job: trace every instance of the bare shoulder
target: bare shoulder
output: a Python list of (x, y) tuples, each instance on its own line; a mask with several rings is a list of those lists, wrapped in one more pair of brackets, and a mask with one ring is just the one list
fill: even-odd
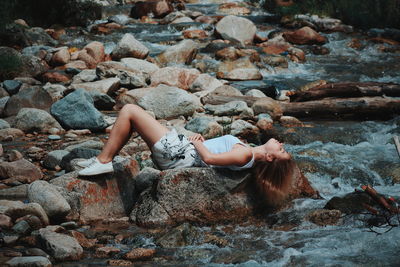
[(238, 143), (233, 146), (232, 151), (234, 151), (241, 154), (246, 161), (248, 161), (252, 159), (253, 155), (251, 148), (248, 146)]

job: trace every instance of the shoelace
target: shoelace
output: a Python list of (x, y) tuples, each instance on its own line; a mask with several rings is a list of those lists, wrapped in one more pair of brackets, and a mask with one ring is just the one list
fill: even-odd
[[(92, 161), (86, 168), (89, 168), (93, 166), (97, 163), (96, 158), (93, 158)], [(99, 163), (101, 164), (100, 161)]]

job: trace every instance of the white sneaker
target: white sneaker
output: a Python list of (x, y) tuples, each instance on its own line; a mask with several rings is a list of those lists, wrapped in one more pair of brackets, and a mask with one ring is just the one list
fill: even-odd
[(114, 172), (112, 162), (107, 163), (103, 164), (104, 163), (99, 162), (97, 158), (94, 158), (93, 162), (88, 166), (77, 173), (81, 176), (90, 176), (108, 173)]
[(76, 165), (80, 167), (85, 168), (92, 164), (94, 161), (95, 163), (96, 157), (92, 157), (92, 158), (81, 160), (77, 162), (76, 161)]

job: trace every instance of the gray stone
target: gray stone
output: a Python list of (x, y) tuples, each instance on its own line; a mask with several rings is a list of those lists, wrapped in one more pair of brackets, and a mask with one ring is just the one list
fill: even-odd
[(54, 150), (56, 151), (52, 151), (47, 154), (43, 161), (43, 166), (46, 168), (54, 170), (57, 167), (55, 166), (60, 166), (62, 158), (69, 153), (69, 151), (63, 150)]
[(0, 83), (0, 99), (4, 97), (10, 96), (9, 95), (9, 94), (1, 85)]
[(138, 194), (139, 194), (146, 189), (151, 187), (154, 181), (158, 176), (160, 172), (159, 170), (152, 168), (147, 167), (143, 169), (139, 172), (139, 173), (135, 178), (135, 189)]
[(0, 199), (23, 199), (27, 198), (27, 190), (28, 186), (27, 184), (23, 184), (23, 185), (16, 186), (8, 188), (0, 189)]
[(138, 105), (149, 111), (153, 111), (156, 117), (162, 119), (171, 118), (175, 118), (181, 116), (189, 116), (193, 114), (195, 110), (200, 107), (200, 103), (198, 98), (181, 89), (164, 85), (160, 85), (155, 88), (150, 89), (138, 102)]
[(66, 87), (60, 84), (55, 84), (47, 83), (47, 84), (43, 86), (43, 90), (45, 90), (51, 97), (53, 101), (54, 102), (55, 102), (63, 97), (63, 93), (68, 89)]
[(248, 108), (246, 102), (242, 101), (232, 101), (227, 103), (219, 105), (212, 105), (208, 104), (204, 106), (205, 109), (214, 113), (214, 115), (221, 116), (225, 116), (223, 115), (230, 116), (237, 115), (244, 111)]
[(83, 70), (78, 74), (73, 77), (73, 79), (72, 83), (79, 83), (92, 82), (97, 80), (98, 78), (97, 74), (95, 69), (87, 69)]
[(49, 135), (48, 138), (50, 141), (62, 140), (60, 139), (62, 138), (58, 135)]
[(8, 117), (9, 116), (16, 115), (20, 109), (25, 108), (34, 108), (39, 109), (48, 110), (53, 103), (53, 99), (45, 90), (39, 87), (30, 87), (21, 90), (16, 94), (10, 97), (10, 99), (8, 100), (4, 110), (4, 115)]
[(9, 96), (5, 96), (1, 98), (0, 99), (0, 115), (2, 115), (6, 106), (7, 103), (10, 98)]
[(261, 91), (257, 89), (252, 89), (248, 91), (244, 94), (247, 96), (258, 97), (266, 97), (266, 95)]
[(126, 33), (122, 38), (114, 49), (111, 54), (113, 60), (118, 60), (125, 57), (132, 57), (142, 59), (146, 58), (149, 53), (149, 49), (140, 42), (139, 41), (135, 39), (133, 35), (129, 33)]
[(102, 110), (113, 110), (113, 108), (116, 103), (116, 102), (113, 98), (106, 94), (103, 94), (95, 92), (90, 92), (94, 102), (94, 105), (97, 109)]
[(22, 82), (15, 80), (6, 80), (4, 81), (3, 82), (3, 87), (10, 95), (14, 95), (14, 94), (18, 93), (19, 90), (22, 85)]
[(82, 159), (87, 159), (91, 158), (100, 154), (101, 150), (96, 149), (92, 149), (84, 147), (80, 147), (72, 149), (72, 151), (63, 157), (60, 163), (61, 168), (66, 170), (67, 172), (76, 170), (76, 165), (75, 167), (72, 161), (78, 158)]
[(43, 173), (41, 171), (37, 166), (25, 159), (21, 159), (11, 162), (0, 162), (0, 178), (6, 179), (7, 178), (12, 178), (22, 183), (30, 183), (43, 177)]
[(195, 57), (197, 53), (197, 43), (192, 40), (188, 39), (186, 39), (177, 44), (166, 49), (164, 52), (157, 56), (158, 61), (162, 64), (166, 64), (166, 65), (179, 63), (190, 64), (193, 60)]
[(230, 15), (221, 19), (216, 25), (216, 32), (221, 35), (223, 39), (229, 40), (231, 41), (238, 42), (243, 45), (247, 44), (252, 43), (257, 29), (253, 22), (245, 18)]
[(72, 89), (78, 89), (82, 88), (89, 92), (95, 92), (107, 94), (111, 94), (118, 90), (120, 86), (120, 79), (118, 78), (107, 78), (109, 79), (105, 79), (97, 81), (83, 83), (71, 84), (69, 88)]
[(232, 86), (228, 85), (223, 85), (221, 86), (216, 88), (211, 94), (214, 95), (231, 96), (243, 96), (243, 95), (239, 90)]
[(220, 74), (222, 75), (217, 77), (222, 78), (228, 80), (240, 81), (251, 80), (261, 80), (263, 77), (259, 70), (255, 68), (236, 68), (226, 73)]
[(39, 237), (44, 245), (44, 249), (52, 256), (59, 261), (74, 260), (78, 260), (82, 258), (83, 254), (83, 249), (75, 238), (64, 234), (53, 232), (45, 228), (39, 230)]
[(104, 143), (98, 139), (92, 139), (94, 140), (89, 140), (83, 141), (64, 147), (63, 149), (70, 152), (73, 150), (77, 148), (86, 148), (98, 150), (102, 150)]
[(60, 224), (60, 226), (61, 226), (68, 230), (75, 229), (77, 229), (79, 226), (76, 222), (72, 221), (68, 221), (70, 222), (65, 222)]
[(36, 77), (48, 71), (50, 68), (46, 62), (46, 61), (34, 56), (28, 56), (22, 55), (21, 57), (23, 64), (23, 68), (22, 72), (18, 75), (23, 76), (32, 77)]
[(134, 58), (122, 58), (121, 61), (123, 63), (128, 67), (131, 69), (133, 69), (141, 72), (145, 74), (150, 75), (159, 69), (159, 68), (156, 64), (149, 62), (145, 60)]
[(3, 229), (10, 229), (13, 225), (13, 223), (11, 217), (8, 216), (4, 214), (0, 214), (0, 228)]
[(223, 85), (223, 83), (219, 80), (213, 77), (208, 74), (200, 74), (196, 79), (191, 85), (190, 87), (190, 91), (193, 92), (205, 91), (210, 92)]
[(36, 203), (32, 203), (24, 204), (23, 202), (19, 201), (4, 200), (0, 200), (0, 212), (9, 216), (14, 220), (15, 220), (26, 215), (34, 215), (38, 217), (44, 225), (48, 225), (49, 224), (49, 220), (47, 215), (43, 208), (38, 204)]
[(119, 15), (114, 15), (109, 17), (108, 20), (110, 22), (114, 22), (121, 25), (125, 25), (129, 23), (131, 20), (132, 19), (128, 16), (124, 14), (117, 14)]
[(23, 49), (22, 49), (21, 53), (24, 55), (31, 56), (35, 56), (41, 58), (44, 53), (53, 52), (51, 51), (55, 49), (53, 47), (44, 45), (31, 45), (33, 46), (28, 46)]
[(62, 129), (61, 125), (46, 111), (40, 109), (32, 108), (23, 108), (19, 110), (19, 111), (16, 117), (15, 129), (16, 128), (20, 129), (25, 132), (32, 132), (49, 133), (49, 130), (52, 128)]
[(32, 229), (31, 228), (28, 222), (24, 221), (26, 220), (21, 220), (12, 227), (12, 230), (16, 233), (20, 235), (26, 235), (30, 233)]
[(206, 132), (209, 128), (210, 123), (215, 122), (214, 118), (203, 116), (200, 117), (196, 117), (192, 119), (185, 125), (185, 129), (186, 129), (193, 132), (202, 134)]
[(0, 130), (3, 129), (5, 129), (10, 128), (10, 124), (6, 121), (2, 119), (0, 119)]
[(40, 256), (48, 258), (51, 257), (48, 254), (41, 249), (39, 248), (28, 248), (27, 250), (26, 248), (25, 254), (28, 256)]
[(71, 208), (67, 201), (63, 197), (57, 190), (54, 185), (50, 184), (45, 181), (40, 180), (34, 182), (29, 185), (28, 190), (28, 195), (29, 201), (40, 204), (46, 212), (47, 215), (51, 218), (61, 218), (68, 214)]
[(255, 126), (250, 123), (243, 120), (235, 120), (231, 125), (231, 129), (230, 133), (233, 135), (238, 136), (242, 136), (246, 135), (248, 131), (254, 132), (257, 133), (259, 132), (259, 129)]
[(78, 89), (52, 105), (50, 112), (61, 124), (64, 128), (71, 129), (88, 129), (92, 131), (97, 131), (102, 130), (108, 126), (102, 115), (94, 106), (92, 97), (86, 92), (82, 89)]
[(52, 264), (48, 258), (41, 256), (27, 256), (23, 257), (15, 257), (5, 263), (10, 267), (50, 267), (53, 265)]

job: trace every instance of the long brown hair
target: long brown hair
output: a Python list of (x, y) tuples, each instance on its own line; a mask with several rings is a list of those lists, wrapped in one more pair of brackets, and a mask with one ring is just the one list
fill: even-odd
[(266, 161), (261, 161), (257, 162), (254, 168), (254, 173), (257, 189), (257, 190), (261, 195), (265, 203), (269, 206), (279, 206), (284, 201), (288, 194), (291, 188), (292, 184), (292, 180), (294, 169), (295, 164), (291, 157), (287, 159), (281, 159), (275, 158), (272, 162)]

